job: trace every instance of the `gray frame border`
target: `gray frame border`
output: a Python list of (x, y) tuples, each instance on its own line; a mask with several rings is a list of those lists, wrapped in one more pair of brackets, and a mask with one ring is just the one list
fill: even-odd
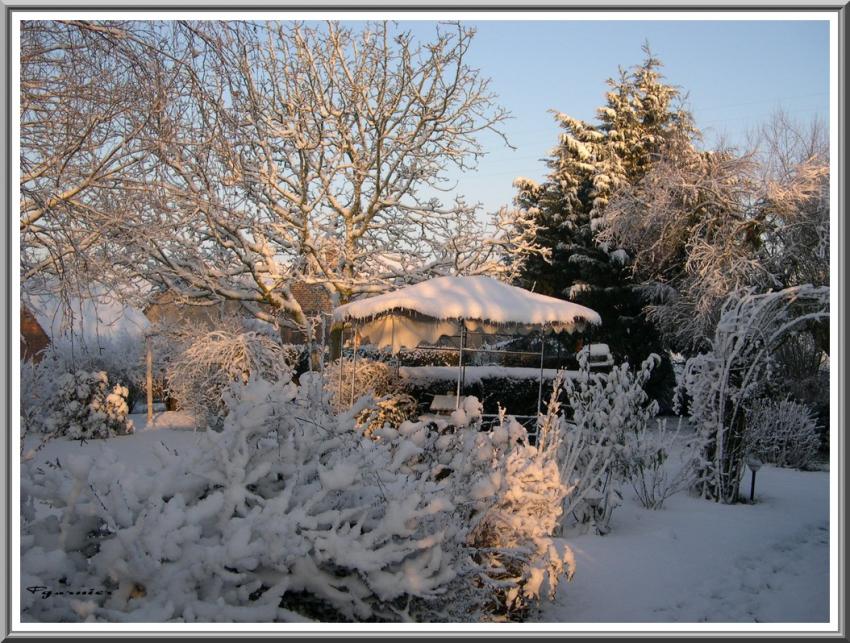
[[(525, 7), (514, 0), (467, 0), (456, 4), (452, 0), (421, 0), (403, 5), (398, 0), (252, 0), (244, 5), (234, 5), (232, 0), (183, 0), (180, 4), (151, 0), (119, 6), (112, 0), (89, 0), (88, 2), (0, 0), (0, 31), (6, 37), (1, 56), (6, 96), (0, 107), (3, 124), (0, 148), (4, 150), (3, 194), (7, 223), (3, 227), (2, 299), (5, 319), (5, 340), (0, 351), (4, 362), (3, 413), (6, 425), (5, 439), (0, 441), (4, 469), (0, 509), (5, 523), (0, 535), (0, 607), (3, 610), (1, 639), (101, 638), (112, 634), (148, 641), (163, 638), (233, 637), (342, 638), (339, 632), (220, 633), (213, 629), (185, 634), (177, 631), (145, 634), (117, 633), (105, 634), (99, 631), (63, 634), (44, 632), (41, 634), (12, 633), (11, 599), (11, 430), (17, 425), (11, 420), (11, 237), (13, 208), (11, 201), (11, 17), (15, 11), (104, 10), (118, 12), (157, 9), (167, 14), (175, 9), (199, 11), (219, 9), (353, 11), (392, 9), (396, 12), (453, 8), (454, 10), (485, 11), (824, 11), (838, 14), (838, 267), (842, 283), (833, 301), (838, 301), (838, 380), (839, 392), (836, 444), (838, 451), (838, 634), (687, 632), (644, 632), (630, 635), (641, 637), (695, 636), (700, 638), (759, 637), (847, 639), (846, 598), (847, 559), (846, 545), (848, 443), (843, 430), (846, 426), (847, 358), (846, 327), (841, 323), (847, 318), (846, 253), (850, 236), (846, 220), (847, 1), (821, 1), (806, 5), (794, 0), (751, 0), (739, 5), (734, 0), (655, 0), (650, 2), (537, 0)], [(518, 634), (378, 630), (347, 635), (356, 637), (410, 636), (415, 638), (442, 638), (446, 636), (512, 637)], [(578, 632), (571, 636), (566, 630), (523, 632), (521, 635), (534, 637), (569, 636), (572, 638), (626, 637), (618, 632)]]

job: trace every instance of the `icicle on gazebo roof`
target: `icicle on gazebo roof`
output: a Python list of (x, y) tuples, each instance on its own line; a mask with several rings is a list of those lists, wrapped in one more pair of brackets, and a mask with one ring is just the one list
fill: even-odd
[(339, 306), (334, 311), (334, 322), (354, 322), (363, 337), (369, 337), (370, 343), (380, 346), (392, 346), (394, 353), (402, 346), (413, 348), (423, 342), (434, 342), (442, 336), (457, 334), (461, 323), (469, 330), (479, 330), (484, 333), (496, 333), (527, 334), (534, 330), (548, 329), (571, 332), (602, 323), (599, 314), (591, 309), (571, 302), (535, 293), (482, 276), (462, 277), (447, 276), (436, 278), (390, 292)]

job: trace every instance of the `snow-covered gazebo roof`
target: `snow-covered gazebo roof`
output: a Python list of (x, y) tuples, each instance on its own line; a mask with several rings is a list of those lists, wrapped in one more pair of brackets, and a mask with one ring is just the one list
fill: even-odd
[(468, 330), (479, 330), (485, 333), (506, 332), (524, 334), (536, 329), (548, 328), (553, 330), (570, 332), (601, 323), (600, 315), (591, 309), (571, 302), (535, 293), (483, 276), (461, 277), (446, 276), (436, 278), (380, 295), (339, 306), (334, 311), (334, 322), (355, 322), (362, 336), (378, 346), (392, 346), (394, 353), (401, 346), (414, 347), (423, 342), (434, 342), (442, 336), (456, 334), (464, 321)]

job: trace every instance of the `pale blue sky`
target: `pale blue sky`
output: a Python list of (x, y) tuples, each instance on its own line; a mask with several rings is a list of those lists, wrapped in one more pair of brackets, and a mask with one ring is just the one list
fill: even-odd
[[(512, 200), (512, 179), (522, 175), (537, 180), (544, 178), (545, 166), (540, 160), (556, 142), (558, 129), (547, 110), (552, 108), (586, 120), (595, 119), (595, 108), (603, 103), (607, 78), (617, 75), (618, 66), (629, 67), (642, 61), (641, 43), (648, 40), (655, 55), (663, 61), (666, 80), (688, 93), (690, 107), (709, 144), (722, 132), (732, 141), (742, 141), (747, 130), (765, 121), (780, 105), (794, 117), (807, 120), (818, 115), (828, 124), (829, 27), (827, 21), (482, 21), (471, 23), (479, 30), (468, 53), (468, 62), (492, 79), (492, 88), (515, 117), (504, 128), (516, 150), (507, 149), (496, 136), (481, 137), (488, 154), (481, 162), (477, 172), (451, 175), (459, 181), (458, 191), (471, 202), (480, 201), (489, 212)], [(432, 37), (434, 22), (403, 22), (398, 26), (426, 39)]]

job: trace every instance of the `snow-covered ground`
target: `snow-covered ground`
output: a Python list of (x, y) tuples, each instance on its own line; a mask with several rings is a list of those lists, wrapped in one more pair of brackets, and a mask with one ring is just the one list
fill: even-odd
[[(195, 431), (194, 419), (187, 413), (176, 411), (154, 412), (153, 422), (148, 427), (145, 413), (137, 413), (127, 416), (133, 421), (135, 429), (134, 435), (117, 436), (104, 440), (94, 440), (82, 442), (60, 438), (49, 441), (35, 453), (34, 462), (53, 461), (71, 455), (96, 455), (106, 448), (115, 452), (124, 462), (131, 463), (140, 467), (155, 465), (157, 461), (153, 447), (160, 441), (170, 448), (176, 450), (191, 448), (198, 444), (201, 434)], [(25, 443), (25, 451), (38, 445), (38, 440), (30, 438)]]
[[(764, 466), (756, 476), (756, 504), (721, 505), (680, 494), (669, 498), (661, 511), (644, 510), (627, 492), (623, 505), (615, 510), (611, 533), (604, 536), (589, 534), (568, 539), (576, 555), (577, 569), (573, 582), (561, 584), (556, 601), (545, 608), (539, 620), (550, 622), (590, 623), (655, 622), (825, 622), (829, 620), (829, 538), (828, 507), (829, 473), (821, 471), (805, 472)], [(748, 471), (742, 486), (748, 499), (750, 475)]]
[[(573, 582), (561, 584), (555, 602), (547, 604), (536, 620), (561, 623), (681, 622), (826, 622), (829, 616), (828, 500), (829, 474), (823, 471), (805, 472), (764, 466), (756, 479), (756, 504), (722, 505), (679, 494), (668, 499), (661, 511), (643, 510), (627, 489), (622, 506), (615, 510), (611, 532), (604, 536), (589, 534), (568, 536), (578, 567)], [(133, 414), (136, 434), (82, 443), (61, 439), (50, 441), (35, 455), (35, 461), (62, 459), (71, 454), (97, 455), (105, 446), (114, 451), (126, 462), (141, 467), (156, 465), (153, 447), (158, 441), (175, 450), (195, 448), (202, 434), (195, 432), (191, 416), (177, 412), (158, 412), (152, 425), (147, 427), (145, 414)], [(749, 495), (749, 472), (744, 481), (745, 496)]]

